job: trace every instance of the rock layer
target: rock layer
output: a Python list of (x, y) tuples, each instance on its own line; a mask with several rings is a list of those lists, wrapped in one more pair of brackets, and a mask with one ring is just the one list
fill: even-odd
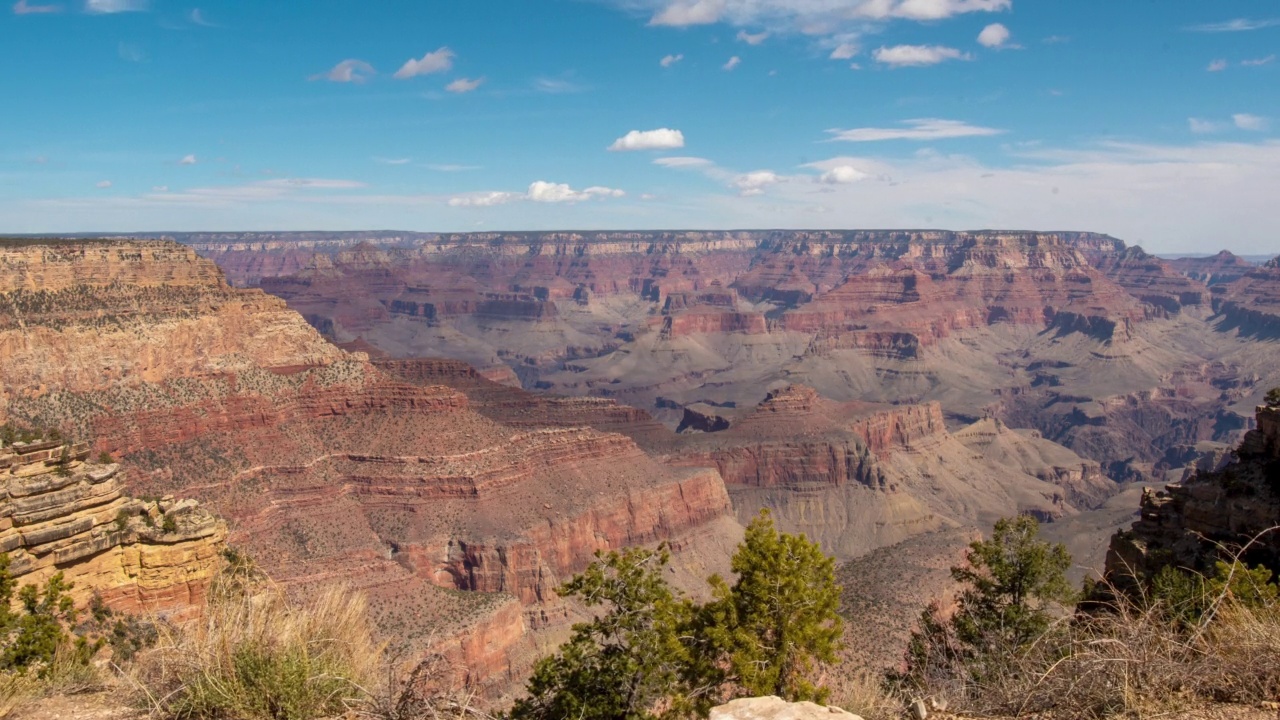
[(206, 592), (221, 563), (220, 554), (226, 534), (226, 526), (192, 501), (176, 502), (170, 497), (148, 503), (128, 496), (119, 485), (119, 465), (88, 463), (89, 446), (49, 441), (0, 446), (0, 479), (4, 489), (0, 499), (0, 551), (10, 554), (10, 572), (19, 584), (39, 584), (58, 571), (72, 584), (71, 597), (82, 606), (96, 593), (112, 608), (132, 613), (157, 612), (174, 617), (188, 617), (200, 613)]

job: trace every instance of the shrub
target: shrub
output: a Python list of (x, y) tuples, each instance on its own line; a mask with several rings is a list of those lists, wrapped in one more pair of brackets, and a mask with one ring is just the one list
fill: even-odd
[(380, 650), (374, 642), (366, 618), (365, 597), (342, 589), (330, 589), (304, 602), (291, 602), (280, 588), (268, 586), (246, 595), (227, 594), (213, 598), (203, 619), (180, 627), (161, 627), (156, 647), (139, 655), (135, 675), (153, 709), (166, 716), (193, 719), (235, 718), (239, 720), (303, 720), (339, 714), (366, 699), (377, 668)]
[(1266, 394), (1264, 402), (1270, 407), (1280, 407), (1280, 386), (1272, 389)]

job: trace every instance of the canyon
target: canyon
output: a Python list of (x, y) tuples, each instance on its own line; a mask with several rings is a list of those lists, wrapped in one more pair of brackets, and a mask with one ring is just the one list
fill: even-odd
[[(602, 550), (666, 543), (673, 553), (673, 582), (695, 595), (706, 592), (705, 576), (725, 572), (745, 521), (767, 508), (785, 531), (806, 533), (842, 561), (848, 612), (896, 644), (926, 599), (903, 582), (943, 588), (946, 564), (968, 540), (1002, 516), (1025, 512), (1082, 541), (1081, 565), (1099, 567), (1110, 533), (1133, 519), (1121, 505), (1141, 482), (1169, 481), (1221, 463), (1237, 442), (1268, 433), (1275, 423), (1251, 412), (1264, 391), (1280, 382), (1273, 355), (1280, 315), (1280, 268), (1220, 256), (1178, 265), (1096, 234), (914, 231), (744, 231), (486, 234), (312, 233), (199, 234), (160, 239), (0, 242), (0, 421), (72, 436), (72, 484), (55, 463), (15, 460), (6, 468), (37, 467), (73, 557), (30, 543), (12, 547), (76, 573), (118, 607), (189, 611), (198, 604), (225, 538), (296, 593), (338, 583), (368, 594), (375, 621), (408, 664), (428, 651), (445, 653), (468, 681), (496, 695), (509, 691), (584, 611), (554, 591)], [(13, 480), (3, 517), (25, 518), (30, 482)], [(151, 532), (170, 512), (180, 536)], [(20, 531), (0, 534), (1, 543), (29, 543)], [(105, 452), (119, 465), (86, 462)]]

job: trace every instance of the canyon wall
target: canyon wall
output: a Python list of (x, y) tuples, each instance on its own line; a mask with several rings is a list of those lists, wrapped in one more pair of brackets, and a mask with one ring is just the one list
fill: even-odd
[(206, 592), (221, 564), (220, 554), (226, 535), (226, 526), (193, 501), (176, 502), (172, 497), (146, 502), (129, 496), (121, 489), (118, 464), (88, 462), (88, 444), (68, 444), (53, 440), (0, 445), (0, 551), (9, 554), (9, 573), (20, 584), (41, 584), (58, 571), (72, 584), (71, 597), (82, 607), (96, 593), (111, 607), (131, 613), (158, 613), (181, 619), (201, 613)]

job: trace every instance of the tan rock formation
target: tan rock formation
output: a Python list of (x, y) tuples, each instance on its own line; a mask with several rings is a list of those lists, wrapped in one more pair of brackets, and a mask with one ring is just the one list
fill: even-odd
[(0, 446), (0, 549), (11, 557), (10, 571), (20, 584), (38, 584), (59, 571), (74, 585), (71, 596), (82, 606), (97, 592), (112, 608), (132, 613), (157, 612), (183, 618), (200, 612), (207, 588), (221, 564), (220, 553), (226, 534), (226, 526), (192, 501), (175, 501), (169, 497), (148, 503), (128, 496), (121, 490), (118, 465), (87, 463), (88, 445), (48, 441)]
[(709, 718), (713, 720), (861, 720), (861, 717), (834, 707), (822, 706), (808, 701), (791, 703), (774, 696), (752, 698), (741, 698), (712, 709)]

